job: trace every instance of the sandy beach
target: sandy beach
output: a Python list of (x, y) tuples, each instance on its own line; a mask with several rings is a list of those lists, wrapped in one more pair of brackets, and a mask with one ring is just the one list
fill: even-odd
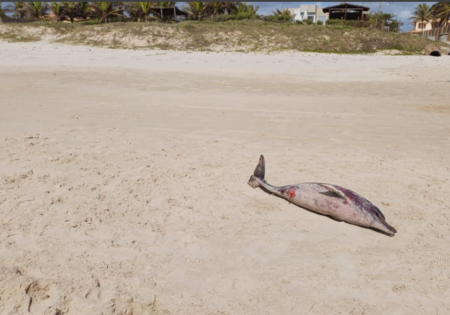
[[(118, 50), (45, 43), (0, 43), (0, 314), (80, 315), (85, 314), (243, 315), (278, 314), (450, 314), (450, 203), (447, 199), (450, 186), (450, 57), (362, 55), (341, 55), (288, 52), (272, 54)], [(398, 233), (392, 237), (313, 213), (246, 185), (262, 153), (266, 159), (266, 179), (274, 186), (314, 181), (336, 184), (354, 190), (378, 205)]]

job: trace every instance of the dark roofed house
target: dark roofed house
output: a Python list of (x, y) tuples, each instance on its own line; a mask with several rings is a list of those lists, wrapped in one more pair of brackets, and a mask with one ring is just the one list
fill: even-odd
[(337, 5), (327, 7), (322, 9), (324, 13), (328, 13), (328, 19), (351, 20), (365, 20), (366, 18), (364, 12), (371, 9), (368, 7), (346, 3), (342, 3)]
[(187, 17), (188, 15), (189, 14), (181, 10), (176, 6), (170, 6), (168, 7), (152, 7), (151, 9), (152, 13), (162, 18), (172, 18), (176, 21), (177, 20), (181, 17)]

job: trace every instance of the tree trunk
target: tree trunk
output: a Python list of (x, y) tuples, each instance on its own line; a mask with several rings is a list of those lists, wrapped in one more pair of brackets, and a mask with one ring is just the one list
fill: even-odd
[(422, 24), (422, 35), (424, 38), (424, 22), (423, 24), (424, 20), (420, 21), (422, 22), (421, 26)]

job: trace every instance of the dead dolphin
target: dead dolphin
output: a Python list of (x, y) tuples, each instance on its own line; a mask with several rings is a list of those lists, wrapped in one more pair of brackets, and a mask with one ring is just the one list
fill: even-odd
[(264, 180), (265, 172), (265, 161), (262, 154), (255, 170), (247, 183), (253, 188), (260, 187), (269, 192), (286, 199), (290, 202), (302, 207), (321, 214), (329, 216), (339, 221), (344, 221), (348, 223), (381, 231), (386, 234), (392, 236), (398, 231), (387, 223), (383, 214), (378, 208), (365, 198), (350, 190), (335, 185), (320, 183), (303, 183), (292, 185), (277, 187), (270, 185)]

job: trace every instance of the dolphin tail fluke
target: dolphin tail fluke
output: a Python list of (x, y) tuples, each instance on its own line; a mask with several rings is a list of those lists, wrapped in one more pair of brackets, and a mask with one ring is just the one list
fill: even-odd
[(265, 163), (263, 155), (261, 155), (257, 166), (254, 171), (253, 175), (250, 178), (248, 182), (249, 185), (253, 188), (260, 187), (260, 183), (262, 182), (266, 182), (264, 181), (265, 171)]
[(262, 180), (264, 180), (265, 174), (265, 162), (264, 157), (265, 156), (261, 155), (257, 166), (254, 171), (254, 176)]

